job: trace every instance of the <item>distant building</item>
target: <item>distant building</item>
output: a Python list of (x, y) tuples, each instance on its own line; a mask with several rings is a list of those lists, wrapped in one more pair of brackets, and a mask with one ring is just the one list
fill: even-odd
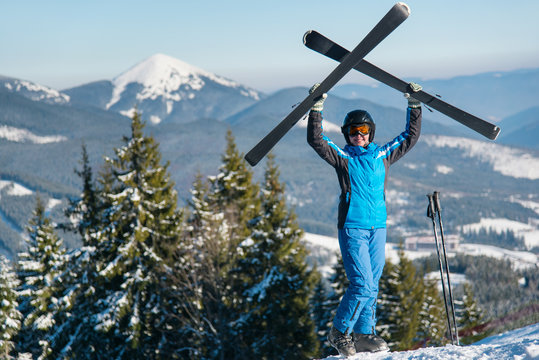
[[(434, 251), (436, 250), (434, 234), (430, 236), (412, 236), (406, 238), (404, 244), (405, 250), (414, 251)], [(461, 240), (459, 235), (445, 235), (444, 237), (445, 247), (447, 251), (456, 251), (458, 248)], [(441, 247), (441, 238), (439, 237), (438, 239)]]

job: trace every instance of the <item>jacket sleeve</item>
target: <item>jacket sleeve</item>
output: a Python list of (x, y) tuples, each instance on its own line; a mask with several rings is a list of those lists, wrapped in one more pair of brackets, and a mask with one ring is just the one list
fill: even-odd
[(407, 118), (406, 129), (397, 137), (382, 147), (382, 153), (389, 165), (393, 164), (408, 152), (417, 142), (419, 138), (421, 130), (422, 113), (421, 108), (407, 108)]
[(307, 135), (307, 141), (312, 148), (317, 152), (319, 156), (335, 168), (337, 168), (343, 165), (349, 156), (327, 137), (323, 135), (322, 122), (322, 114), (318, 111), (310, 111), (308, 120)]

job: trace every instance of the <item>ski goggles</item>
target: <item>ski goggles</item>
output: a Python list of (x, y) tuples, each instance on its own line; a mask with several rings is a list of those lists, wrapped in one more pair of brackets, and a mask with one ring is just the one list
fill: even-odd
[(369, 134), (371, 130), (370, 126), (367, 124), (362, 124), (360, 125), (351, 125), (349, 131), (349, 135), (354, 136), (358, 134), (365, 135)]

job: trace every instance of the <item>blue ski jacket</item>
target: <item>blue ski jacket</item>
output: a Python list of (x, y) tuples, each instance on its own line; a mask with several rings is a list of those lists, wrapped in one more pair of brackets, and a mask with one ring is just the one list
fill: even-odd
[(348, 145), (341, 149), (327, 137), (323, 134), (322, 123), (322, 113), (318, 111), (311, 111), (309, 115), (307, 135), (307, 141), (319, 155), (323, 159), (335, 168), (341, 189), (338, 214), (338, 229), (351, 228), (368, 229), (385, 228), (387, 216), (385, 197), (385, 189), (389, 166), (397, 161), (413, 147), (418, 140), (420, 134), (422, 114), (420, 108), (407, 108), (406, 129), (393, 140), (382, 146), (371, 142), (366, 148)]

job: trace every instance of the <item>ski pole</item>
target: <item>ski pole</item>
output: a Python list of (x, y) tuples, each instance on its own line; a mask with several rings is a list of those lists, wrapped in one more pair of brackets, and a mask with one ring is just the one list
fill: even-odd
[(440, 272), (444, 302), (446, 313), (448, 325), (448, 329), (452, 344), (453, 342), (452, 326), (451, 324), (450, 315), (447, 300), (445, 282), (443, 274), (443, 269), (441, 257), (438, 244), (438, 235), (436, 227), (435, 214), (435, 207), (432, 193), (427, 195), (429, 202), (427, 210), (427, 215), (432, 221), (433, 226), (436, 249), (437, 253)]
[(443, 225), (441, 211), (441, 206), (439, 196), (439, 192), (435, 191), (433, 194), (433, 197), (435, 209), (438, 215), (438, 219), (440, 227), (440, 231), (442, 247), (443, 251), (443, 256), (445, 263), (445, 268), (447, 279), (449, 297), (452, 313), (456, 339), (456, 344), (459, 345), (458, 329), (456, 319), (454, 302), (453, 300), (451, 283), (450, 278), (450, 273), (447, 259), (444, 235)]

